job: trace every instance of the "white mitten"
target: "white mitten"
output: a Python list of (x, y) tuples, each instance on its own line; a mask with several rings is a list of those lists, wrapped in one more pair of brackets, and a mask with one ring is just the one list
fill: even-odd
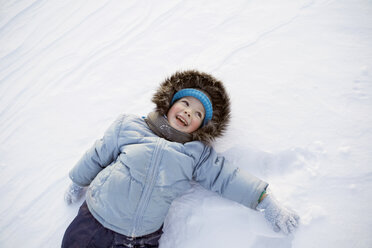
[(281, 230), (286, 234), (293, 232), (297, 227), (299, 223), (299, 216), (295, 213), (290, 211), (279, 204), (274, 197), (269, 194), (258, 204), (257, 209), (263, 209), (265, 218), (270, 222), (275, 232), (279, 232)]
[(82, 187), (73, 182), (69, 185), (69, 186), (65, 193), (64, 200), (65, 198), (65, 202), (69, 205), (72, 203), (74, 203), (81, 199), (81, 198), (84, 194), (84, 187)]

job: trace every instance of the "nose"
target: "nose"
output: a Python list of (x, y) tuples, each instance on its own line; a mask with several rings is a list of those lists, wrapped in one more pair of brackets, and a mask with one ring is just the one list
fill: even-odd
[(189, 110), (184, 110), (184, 112), (189, 118), (191, 115)]

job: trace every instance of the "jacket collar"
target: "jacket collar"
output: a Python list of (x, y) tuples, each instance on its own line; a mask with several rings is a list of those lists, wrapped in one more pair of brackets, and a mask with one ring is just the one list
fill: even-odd
[(161, 115), (157, 112), (152, 112), (148, 114), (147, 118), (145, 118), (146, 123), (153, 132), (160, 137), (164, 138), (167, 140), (184, 144), (184, 143), (192, 141), (192, 135), (190, 134), (179, 131), (172, 127), (170, 125), (167, 119), (162, 115)]

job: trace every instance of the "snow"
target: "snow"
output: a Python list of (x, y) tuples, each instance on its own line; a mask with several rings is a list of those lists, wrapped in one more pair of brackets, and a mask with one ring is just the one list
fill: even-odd
[(321, 0), (245, 1), (233, 0), (165, 1), (56, 1), (9, 0), (0, 3), (0, 247), (59, 247), (65, 230), (76, 214), (80, 203), (68, 207), (62, 199), (69, 182), (68, 171), (120, 113), (146, 114), (154, 108), (150, 99), (159, 83), (177, 70), (196, 69), (208, 72), (225, 82), (232, 99), (233, 118), (228, 133), (216, 142), (216, 148), (233, 164), (269, 182), (273, 194), (286, 206), (296, 211), (301, 217), (301, 225), (294, 235), (286, 236), (273, 232), (261, 214), (225, 199), (196, 185), (173, 203), (164, 226), (164, 234), (160, 241), (160, 248), (237, 247), (254, 247), (305, 248), (312, 247), (363, 248), (372, 247), (372, 151), (372, 4), (369, 0), (339, 1)]

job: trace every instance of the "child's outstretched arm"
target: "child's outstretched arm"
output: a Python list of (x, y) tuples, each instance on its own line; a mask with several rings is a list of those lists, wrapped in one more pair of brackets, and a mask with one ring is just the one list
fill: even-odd
[(292, 233), (298, 226), (300, 217), (295, 213), (281, 206), (275, 198), (270, 194), (266, 194), (265, 191), (263, 195), (259, 201), (260, 202), (257, 207), (258, 210), (263, 210), (265, 218), (270, 222), (272, 226), (274, 231), (278, 232), (281, 230), (286, 234)]
[(209, 147), (205, 147), (198, 164), (194, 170), (193, 177), (195, 181), (199, 182), (202, 186), (219, 194), (224, 197), (242, 204), (252, 209), (256, 209), (261, 193), (267, 189), (268, 184), (260, 179), (248, 173), (228, 164), (224, 157), (217, 154), (213, 148)]
[(116, 158), (119, 153), (118, 144), (118, 138), (121, 124), (123, 120), (124, 116), (120, 116), (107, 130), (104, 134), (103, 138), (97, 140), (93, 146), (86, 152), (78, 162), (72, 169), (69, 174), (70, 179), (74, 182), (70, 185), (65, 194), (65, 200), (68, 204), (77, 201), (83, 194), (83, 188), (89, 185), (99, 172), (107, 166)]
[(222, 196), (256, 210), (264, 210), (265, 217), (272, 225), (275, 231), (282, 231), (287, 234), (291, 232), (297, 227), (299, 219), (297, 215), (282, 207), (280, 205), (271, 194), (267, 194), (266, 191), (268, 184), (256, 177), (227, 164), (223, 156), (219, 156), (214, 150), (214, 148), (206, 147), (194, 172), (194, 179), (204, 187), (218, 193)]

